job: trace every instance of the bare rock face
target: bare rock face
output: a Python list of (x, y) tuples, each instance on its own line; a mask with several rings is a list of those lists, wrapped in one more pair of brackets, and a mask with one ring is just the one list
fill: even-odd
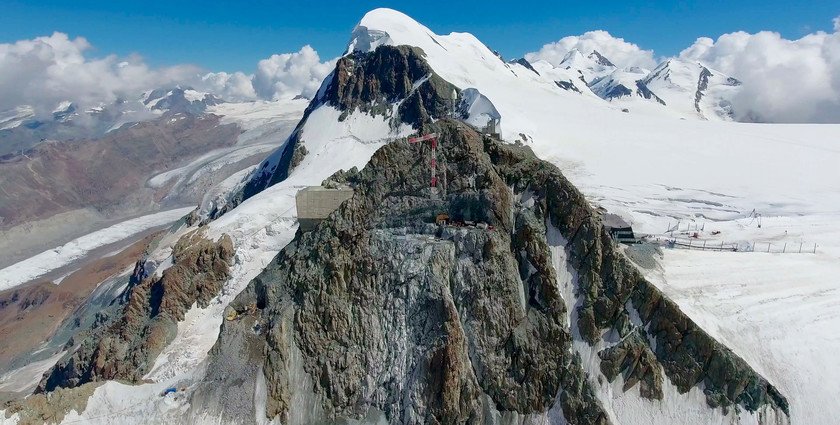
[[(331, 74), (325, 79), (317, 97), (308, 106), (298, 126), (283, 146), (259, 166), (243, 188), (232, 196), (221, 209), (211, 212), (211, 217), (218, 217), (248, 198), (270, 186), (285, 179), (294, 167), (298, 165), (306, 154), (305, 141), (301, 140), (302, 129), (312, 111), (326, 104), (342, 111), (341, 120), (354, 111), (383, 116), (391, 120), (395, 127), (403, 123), (418, 128), (425, 123), (447, 116), (453, 111), (453, 93), (457, 94), (460, 90), (436, 74), (424, 59), (425, 54), (420, 48), (407, 46), (392, 46), (382, 45), (372, 52), (364, 53), (357, 52), (340, 58)], [(392, 107), (399, 103), (396, 113)]]
[(356, 110), (390, 117), (392, 104), (400, 103), (397, 117), (403, 122), (417, 126), (435, 117), (443, 117), (450, 113), (453, 101), (452, 94), (456, 88), (437, 75), (424, 59), (425, 54), (420, 48), (407, 46), (392, 46), (384, 45), (369, 53), (357, 53), (339, 58), (332, 79), (325, 92), (326, 102), (348, 114)]
[(88, 382), (116, 379), (138, 382), (148, 370), (161, 350), (175, 337), (178, 321), (184, 320), (184, 315), (194, 303), (204, 307), (217, 294), (229, 276), (229, 269), (234, 251), (231, 240), (226, 234), (216, 242), (205, 239), (197, 232), (183, 237), (173, 248), (173, 265), (165, 270), (160, 276), (147, 276), (136, 268), (132, 282), (122, 301), (124, 305), (121, 313), (113, 320), (102, 325), (101, 329), (91, 333), (72, 354), (64, 358), (45, 375), (36, 392), (50, 391), (59, 387), (75, 387)]
[[(544, 415), (556, 405), (572, 423), (606, 423), (606, 417), (591, 393), (572, 349), (564, 305), (548, 255), (544, 225), (527, 212), (513, 214), (515, 197), (487, 157), (479, 134), (451, 122), (442, 127), (453, 147), (445, 149), (448, 195), (437, 201), (424, 196), (427, 171), (422, 160), (429, 148), (398, 142), (382, 148), (363, 171), (343, 177), (356, 187), (356, 195), (313, 232), (300, 234), (231, 306), (246, 315), (250, 305), (256, 306), (266, 351), (263, 368), (268, 390), (267, 415), (287, 421), (296, 415), (293, 399), (300, 389), (290, 385), (293, 368), (292, 353), (299, 349), (304, 370), (312, 377), (313, 391), (322, 398), (328, 418), (366, 418), (375, 410), (391, 422), (426, 423), (483, 423), (502, 410), (519, 416)], [(448, 211), (454, 220), (479, 220), (495, 228), (438, 228), (430, 223), (440, 211)], [(240, 328), (226, 324), (219, 341), (233, 339)]]
[(21, 400), (8, 402), (4, 407), (6, 419), (15, 414), (19, 415), (17, 424), (26, 425), (56, 424), (61, 422), (69, 411), (83, 412), (87, 406), (88, 400), (100, 383), (89, 383), (76, 388), (60, 389), (47, 394), (36, 394)]
[[(330, 180), (345, 182), (354, 187), (355, 195), (311, 232), (300, 233), (230, 306), (256, 325), (245, 327), (226, 322), (210, 361), (224, 363), (226, 342), (250, 338), (250, 344), (263, 344), (262, 369), (267, 391), (266, 416), (291, 424), (301, 417), (300, 399), (316, 404), (324, 421), (362, 420), (395, 423), (515, 423), (528, 420), (576, 424), (609, 423), (609, 418), (594, 393), (592, 382), (624, 378), (626, 391), (638, 384), (644, 397), (661, 400), (663, 379), (669, 379), (683, 392), (703, 382), (710, 408), (738, 406), (752, 411), (767, 405), (787, 413), (787, 401), (744, 361), (704, 332), (638, 273), (608, 237), (596, 212), (555, 167), (536, 158), (529, 149), (481, 136), (464, 124), (443, 120), (424, 129), (439, 132), (438, 168), (447, 177), (437, 197), (428, 196), (425, 159), (430, 148), (398, 141), (381, 148), (363, 170), (334, 175)], [(572, 300), (564, 299), (547, 240), (552, 227), (565, 239), (568, 266), (575, 271), (577, 290)], [(591, 345), (602, 344), (600, 374), (591, 377), (582, 367), (572, 343), (574, 333)], [(433, 221), (438, 213), (447, 213), (454, 223), (476, 221), (481, 226), (436, 226)], [(622, 337), (614, 343), (601, 339), (610, 332)], [(308, 376), (307, 385), (299, 385), (301, 369)]]
[(627, 391), (638, 383), (640, 387), (640, 393), (643, 398), (662, 400), (663, 396), (662, 387), (662, 375), (655, 356), (639, 333), (634, 333), (617, 344), (598, 353), (601, 360), (601, 371), (609, 381), (615, 380), (618, 375), (623, 373), (625, 382), (623, 390)]

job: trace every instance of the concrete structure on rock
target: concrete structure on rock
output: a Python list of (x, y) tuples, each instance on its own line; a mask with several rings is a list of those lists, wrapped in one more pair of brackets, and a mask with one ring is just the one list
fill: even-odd
[(604, 226), (613, 240), (620, 243), (631, 244), (639, 242), (634, 233), (630, 224), (621, 217), (615, 214), (607, 213), (602, 216), (602, 221)]
[(311, 186), (300, 190), (296, 195), (296, 203), (298, 218), (301, 230), (306, 231), (314, 229), (320, 221), (326, 218), (342, 204), (346, 200), (352, 197), (353, 193), (353, 189), (347, 186), (340, 186), (336, 188), (329, 188), (321, 186)]

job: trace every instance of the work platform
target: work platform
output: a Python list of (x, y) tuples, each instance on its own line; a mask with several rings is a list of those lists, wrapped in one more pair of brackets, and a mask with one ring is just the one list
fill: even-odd
[(306, 231), (314, 229), (320, 221), (326, 218), (342, 204), (346, 200), (352, 197), (354, 192), (352, 188), (345, 186), (334, 188), (329, 188), (321, 186), (311, 186), (300, 190), (296, 195), (296, 203), (298, 219), (301, 230)]

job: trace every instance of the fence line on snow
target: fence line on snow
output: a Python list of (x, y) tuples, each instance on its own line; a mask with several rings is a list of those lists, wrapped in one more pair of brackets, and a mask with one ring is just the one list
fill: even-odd
[(806, 254), (815, 254), (819, 244), (788, 242), (776, 243), (755, 241), (748, 244), (744, 244), (730, 243), (706, 240), (669, 238), (660, 243), (669, 248), (679, 249), (698, 250), (732, 252), (755, 252), (774, 253), (795, 254), (799, 253)]
[(754, 241), (751, 245), (749, 251), (754, 252), (779, 253), (816, 253), (817, 245), (815, 242), (813, 245), (802, 242), (798, 243), (793, 242), (789, 243), (774, 244), (771, 242), (758, 242)]

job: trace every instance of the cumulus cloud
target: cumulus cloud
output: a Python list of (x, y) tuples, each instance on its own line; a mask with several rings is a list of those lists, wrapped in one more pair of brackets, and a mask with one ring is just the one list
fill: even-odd
[(265, 59), (259, 61), (253, 74), (247, 75), (241, 72), (230, 73), (208, 73), (202, 77), (202, 87), (223, 97), (242, 100), (255, 99), (273, 100), (291, 98), (300, 95), (310, 98), (316, 93), (322, 81), (331, 71), (337, 59), (322, 62), (317, 52), (311, 46), (305, 45), (297, 52), (293, 53), (275, 54)]
[(544, 45), (539, 51), (525, 54), (526, 59), (530, 61), (544, 60), (554, 65), (559, 65), (568, 52), (575, 48), (585, 55), (595, 50), (619, 67), (627, 67), (636, 66), (649, 69), (655, 67), (656, 63), (652, 50), (644, 50), (635, 44), (627, 42), (622, 38), (614, 37), (605, 30), (588, 31), (581, 36), (567, 36), (555, 42)]
[(280, 98), (285, 96), (301, 94), (307, 97), (312, 97), (316, 92), (325, 76), (329, 74), (335, 65), (335, 60), (321, 62), (319, 55), (311, 46), (305, 45), (299, 52), (273, 55), (266, 59), (259, 61), (253, 80), (253, 86), (258, 95), (265, 98)]
[[(784, 38), (778, 33), (766, 31), (755, 33), (735, 32), (722, 35), (716, 39), (701, 37), (679, 54), (680, 59), (695, 61), (741, 80), (741, 89), (732, 101), (736, 119), (743, 121), (786, 122), (840, 122), (840, 15), (832, 20), (833, 32), (816, 32), (794, 40)], [(656, 66), (654, 51), (645, 50), (634, 44), (612, 36), (607, 31), (591, 31), (582, 35), (565, 37), (556, 42), (544, 45), (539, 51), (526, 54), (528, 61), (544, 60), (558, 66), (569, 51), (576, 48), (584, 54), (596, 50), (620, 67), (638, 66), (650, 69)]]
[(154, 68), (149, 66), (137, 54), (122, 58), (112, 54), (101, 58), (90, 58), (85, 55), (93, 46), (83, 37), (70, 38), (67, 34), (57, 32), (52, 35), (0, 45), (0, 113), (23, 105), (31, 106), (37, 118), (49, 118), (58, 105), (69, 100), (82, 110), (104, 104), (110, 104), (119, 99), (132, 100), (147, 90), (178, 85), (193, 87), (198, 90), (208, 91), (229, 100), (282, 99), (302, 95), (310, 97), (316, 92), (321, 82), (334, 66), (335, 60), (322, 62), (317, 52), (307, 44), (296, 53), (276, 54), (259, 62), (253, 74), (217, 72), (213, 73), (192, 65), (180, 65)]
[(743, 120), (778, 122), (840, 122), (840, 17), (834, 19), (834, 33), (816, 32), (795, 40), (789, 40), (774, 32), (761, 32), (753, 34), (737, 32), (722, 35), (716, 40), (703, 37), (679, 54), (681, 58), (700, 62), (743, 81), (742, 89), (733, 101), (736, 118)]
[(215, 73), (207, 73), (201, 77), (201, 83), (197, 85), (199, 89), (210, 92), (225, 99), (234, 100), (252, 100), (258, 98), (252, 83), (252, 76), (239, 72), (229, 73), (221, 72)]
[(89, 59), (83, 54), (92, 47), (85, 38), (79, 37), (71, 39), (65, 34), (57, 32), (49, 36), (0, 45), (0, 110), (7, 110), (23, 104), (32, 106), (37, 116), (47, 116), (63, 101), (70, 100), (83, 107), (97, 106), (101, 103), (109, 103), (125, 96), (148, 88), (185, 80), (198, 73), (198, 67), (184, 65), (154, 69), (149, 68), (137, 55), (123, 58), (112, 55), (97, 59)]

